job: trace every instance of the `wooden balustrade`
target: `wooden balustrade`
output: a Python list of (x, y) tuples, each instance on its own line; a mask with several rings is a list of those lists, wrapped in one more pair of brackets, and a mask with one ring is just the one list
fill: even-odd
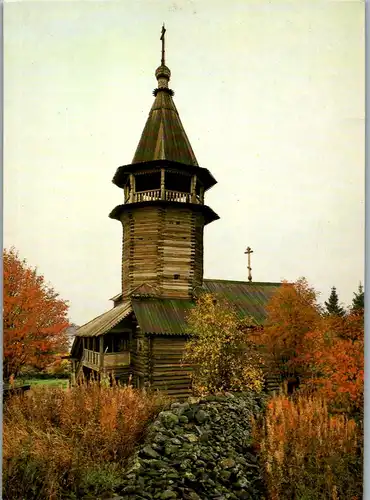
[(132, 197), (130, 193), (126, 194), (124, 202), (127, 203), (131, 203), (130, 199), (137, 203), (140, 202), (146, 202), (155, 201), (163, 199), (167, 201), (171, 201), (183, 203), (190, 203), (203, 204), (204, 201), (203, 196), (197, 194), (194, 201), (192, 201), (192, 195), (189, 193), (181, 192), (170, 190), (164, 190), (164, 197), (161, 197), (161, 190), (160, 189), (156, 190), (151, 190), (135, 192)]
[(161, 191), (159, 190), (152, 190), (148, 191), (136, 192), (134, 198), (136, 202), (151, 201), (160, 200), (161, 198)]
[(169, 201), (173, 201), (177, 202), (188, 203), (191, 201), (191, 197), (190, 193), (179, 192), (170, 190), (165, 190), (165, 199)]
[(97, 366), (100, 366), (100, 358), (101, 354), (98, 352), (87, 349), (84, 349), (84, 355), (83, 360), (90, 364)]
[(124, 351), (122, 352), (118, 352), (108, 353), (104, 354), (104, 368), (109, 368), (120, 367), (129, 366), (130, 364), (130, 352), (128, 351)]
[(90, 367), (98, 369), (100, 368), (110, 368), (128, 366), (130, 365), (130, 352), (128, 351), (108, 353), (102, 354), (98, 352), (87, 349), (84, 349), (84, 352), (82, 362)]

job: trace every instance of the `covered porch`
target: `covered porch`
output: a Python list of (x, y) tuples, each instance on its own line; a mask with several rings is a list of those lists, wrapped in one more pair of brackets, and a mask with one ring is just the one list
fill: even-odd
[(130, 353), (129, 349), (130, 339), (130, 332), (118, 332), (105, 334), (98, 337), (82, 338), (82, 364), (87, 367), (97, 372), (112, 370), (119, 368), (129, 367), (130, 363)]
[(87, 323), (77, 330), (76, 335), (71, 351), (70, 359), (72, 363), (72, 383), (76, 382), (78, 378), (90, 374), (94, 374), (100, 377), (102, 374), (107, 375), (113, 375), (118, 378), (127, 375), (128, 378), (131, 361), (130, 350), (130, 346), (132, 339), (132, 328), (130, 318), (132, 310), (129, 302), (124, 302)]

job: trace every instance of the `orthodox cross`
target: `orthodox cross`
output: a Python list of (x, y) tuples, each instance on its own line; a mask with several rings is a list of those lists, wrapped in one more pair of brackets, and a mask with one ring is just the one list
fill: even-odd
[(164, 24), (165, 23), (163, 23), (160, 40), (162, 41), (162, 52), (161, 65), (164, 66), (165, 64), (165, 34), (166, 30)]
[(253, 253), (253, 250), (248, 246), (245, 252), (244, 253), (248, 255), (248, 281), (252, 282), (252, 277), (251, 272), (252, 268), (251, 267), (251, 263), (250, 259), (251, 257), (251, 253)]

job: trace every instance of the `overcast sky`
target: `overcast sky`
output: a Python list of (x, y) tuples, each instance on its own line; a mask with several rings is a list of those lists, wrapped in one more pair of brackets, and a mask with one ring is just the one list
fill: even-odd
[(221, 218), (205, 228), (205, 278), (247, 280), (246, 246), (252, 246), (253, 281), (295, 280), (302, 275), (327, 298), (332, 285), (337, 287), (341, 301), (348, 305), (364, 274), (364, 2), (302, 2), (211, 0), (124, 0), (98, 2), (17, 2), (4, 5), (5, 97), (4, 246), (13, 246), (50, 281), (62, 297), (70, 301), (70, 319), (80, 325), (111, 307), (109, 298), (120, 292), (121, 224), (107, 217), (112, 208), (123, 202), (123, 192), (110, 182), (117, 167), (131, 162), (153, 100), (152, 91), (156, 86), (154, 72), (160, 61), (160, 31), (163, 20), (166, 24), (166, 61), (172, 72), (170, 86), (175, 92), (174, 100), (200, 166), (209, 169), (219, 183), (206, 194), (206, 202)]

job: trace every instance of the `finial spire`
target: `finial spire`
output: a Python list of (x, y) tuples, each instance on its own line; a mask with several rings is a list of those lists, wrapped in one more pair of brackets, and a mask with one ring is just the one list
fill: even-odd
[(158, 83), (158, 89), (155, 89), (153, 93), (156, 97), (158, 91), (163, 90), (170, 94), (172, 97), (173, 91), (168, 88), (168, 83), (170, 79), (171, 73), (169, 69), (165, 64), (165, 33), (166, 31), (164, 23), (163, 23), (160, 40), (162, 41), (162, 46), (161, 65), (157, 69), (155, 73)]
[(251, 282), (252, 280), (251, 269), (252, 271), (250, 259), (251, 253), (253, 253), (253, 250), (248, 246), (245, 252), (244, 253), (248, 255), (248, 281)]
[(163, 23), (160, 40), (162, 41), (162, 48), (161, 65), (164, 66), (165, 66), (165, 33), (166, 31), (164, 23)]

